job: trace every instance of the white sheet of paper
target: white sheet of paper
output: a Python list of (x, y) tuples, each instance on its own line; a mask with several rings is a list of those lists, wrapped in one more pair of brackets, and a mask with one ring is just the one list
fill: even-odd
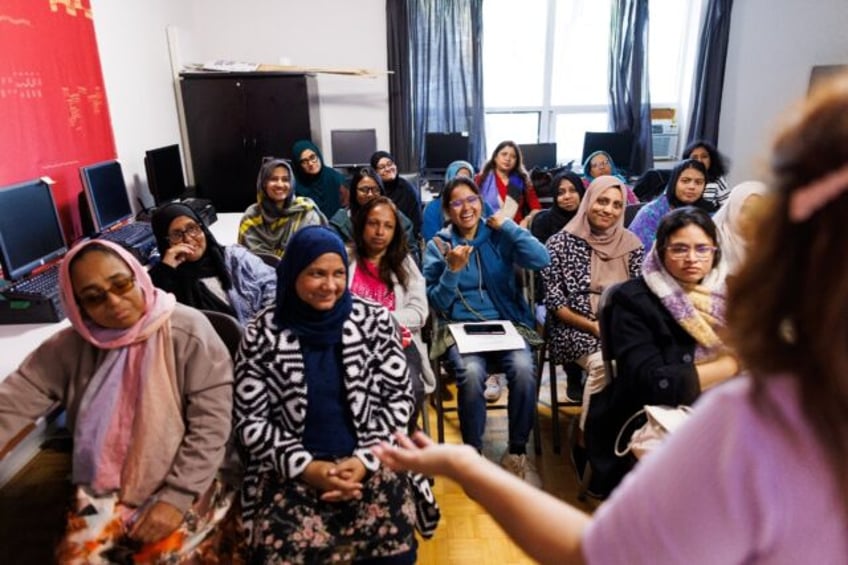
[(507, 320), (488, 320), (484, 322), (467, 322), (471, 324), (500, 324), (504, 329), (504, 334), (467, 334), (464, 328), (465, 323), (457, 323), (449, 324), (449, 328), (455, 340), (459, 353), (471, 353), (523, 349), (525, 345), (524, 339), (518, 332), (513, 323)]

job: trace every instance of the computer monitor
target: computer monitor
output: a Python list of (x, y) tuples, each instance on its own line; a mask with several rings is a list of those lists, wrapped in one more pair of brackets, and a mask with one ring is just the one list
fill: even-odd
[(611, 132), (590, 132), (586, 131), (584, 138), (583, 155), (581, 161), (584, 162), (589, 155), (596, 151), (604, 151), (609, 154), (617, 168), (626, 172), (630, 167), (633, 144), (633, 135), (628, 132), (621, 133)]
[(149, 189), (154, 198), (155, 204), (159, 205), (183, 198), (186, 193), (186, 188), (179, 145), (176, 144), (157, 148), (146, 151), (144, 161)]
[(121, 167), (119, 162), (111, 160), (79, 168), (93, 224), (94, 230), (99, 233), (133, 217), (133, 213), (130, 203)]
[(454, 160), (469, 160), (469, 136), (465, 133), (427, 133), (425, 139), (425, 158), (424, 160), (426, 169), (446, 169)]
[(369, 164), (371, 156), (377, 151), (376, 129), (353, 129), (351, 130), (331, 130), (331, 148), (334, 167), (355, 167)]
[(538, 143), (536, 144), (523, 144), (519, 145), (521, 152), (524, 166), (527, 170), (534, 169), (548, 169), (557, 167), (557, 143)]
[(63, 256), (68, 251), (62, 230), (60, 220), (49, 184), (39, 179), (13, 185), (0, 189), (0, 263), (6, 280), (17, 280), (27, 275), (37, 268)]

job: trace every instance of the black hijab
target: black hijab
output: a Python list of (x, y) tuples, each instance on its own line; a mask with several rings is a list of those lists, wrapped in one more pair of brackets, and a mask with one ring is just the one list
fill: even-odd
[(586, 191), (580, 176), (570, 171), (566, 171), (556, 175), (552, 180), (550, 185), (553, 198), (553, 204), (551, 208), (538, 214), (531, 223), (531, 232), (540, 242), (544, 243), (553, 235), (562, 230), (567, 223), (576, 215), (577, 209), (570, 211), (560, 208), (557, 202), (557, 195), (559, 186), (564, 179), (572, 183), (582, 200)]
[(693, 159), (687, 159), (679, 164), (673, 169), (665, 190), (667, 199), (672, 209), (687, 206), (693, 206), (705, 211), (710, 214), (716, 212), (716, 206), (712, 203), (704, 198), (703, 192), (698, 200), (690, 204), (684, 203), (679, 200), (676, 195), (676, 185), (680, 177), (685, 170), (694, 169), (702, 173), (707, 181), (707, 173), (706, 169), (702, 163)]

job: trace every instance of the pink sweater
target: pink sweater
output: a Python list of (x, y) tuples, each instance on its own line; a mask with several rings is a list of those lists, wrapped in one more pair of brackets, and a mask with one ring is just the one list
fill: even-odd
[(781, 422), (756, 410), (750, 399), (750, 381), (741, 377), (705, 395), (696, 406), (695, 416), (660, 449), (644, 459), (597, 512), (584, 538), (584, 554), (590, 564), (725, 564), (758, 563), (781, 564), (817, 563), (848, 564), (848, 524), (831, 471), (800, 410), (793, 379), (774, 378), (767, 387)]

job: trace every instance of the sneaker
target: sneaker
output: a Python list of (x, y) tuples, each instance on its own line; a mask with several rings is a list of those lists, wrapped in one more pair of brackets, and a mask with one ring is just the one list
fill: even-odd
[(532, 462), (527, 458), (526, 454), (514, 454), (506, 452), (501, 459), (501, 465), (504, 469), (520, 478), (529, 484), (537, 488), (542, 488), (542, 483), (541, 478)]
[(490, 375), (485, 382), (484, 397), (487, 402), (495, 402), (499, 400), (502, 394), (503, 389), (502, 388), (499, 377), (496, 375)]
[(582, 404), (583, 396), (583, 387), (578, 384), (568, 383), (566, 389), (566, 395), (565, 402), (571, 404), (579, 405)]

